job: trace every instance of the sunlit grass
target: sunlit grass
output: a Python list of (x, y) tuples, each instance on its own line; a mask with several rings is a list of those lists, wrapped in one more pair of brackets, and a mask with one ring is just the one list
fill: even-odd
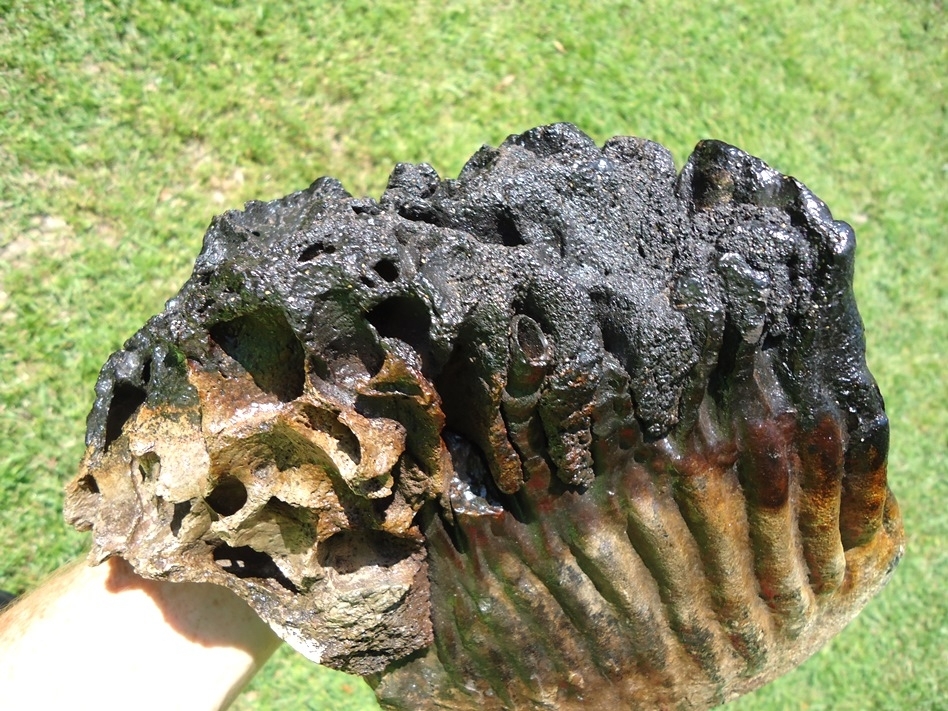
[[(858, 231), (857, 293), (867, 329), (870, 366), (880, 382), (892, 420), (891, 485), (902, 503), (909, 539), (908, 556), (889, 587), (850, 628), (807, 665), (735, 706), (749, 709), (937, 709), (948, 703), (948, 601), (941, 578), (948, 562), (948, 390), (943, 372), (948, 342), (948, 242), (943, 238), (948, 212), (948, 33), (941, 3), (836, 2), (819, 5), (779, 2), (368, 2), (13, 2), (0, 0), (0, 533), (0, 587), (21, 592), (82, 550), (86, 539), (61, 524), (60, 490), (81, 456), (84, 424), (98, 367), (185, 281), (210, 216), (252, 198), (270, 199), (305, 186), (322, 174), (336, 175), (353, 192), (379, 194), (395, 161), (428, 161), (444, 175), (454, 175), (479, 146), (541, 123), (570, 120), (601, 142), (613, 134), (641, 135), (667, 144), (681, 164), (697, 140), (711, 136), (734, 143), (804, 181)], [(284, 649), (237, 704), (238, 709), (373, 709), (372, 695), (359, 680), (323, 672)]]

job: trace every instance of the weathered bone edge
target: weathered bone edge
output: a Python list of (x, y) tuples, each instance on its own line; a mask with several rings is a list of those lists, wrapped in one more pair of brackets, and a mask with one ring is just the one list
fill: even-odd
[(270, 203), (253, 202), (213, 219), (190, 281), (102, 368), (80, 473), (67, 487), (66, 520), (93, 533), (93, 561), (120, 554), (146, 577), (221, 583), (239, 594), (286, 640), (314, 661), (367, 676), (384, 707), (393, 709), (706, 708), (753, 689), (801, 662), (851, 619), (890, 576), (904, 547), (897, 505), (886, 485), (888, 425), (881, 396), (865, 364), (863, 332), (851, 289), (855, 236), (800, 182), (721, 142), (701, 142), (679, 175), (667, 150), (641, 138), (617, 137), (600, 148), (571, 124), (544, 126), (476, 152), (456, 180), (441, 180), (429, 165), (398, 164), (380, 201), (353, 198), (332, 178)]

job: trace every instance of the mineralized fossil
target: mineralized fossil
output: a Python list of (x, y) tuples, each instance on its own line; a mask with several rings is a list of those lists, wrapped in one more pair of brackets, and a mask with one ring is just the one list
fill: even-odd
[(93, 562), (120, 555), (147, 577), (220, 583), (240, 595), (287, 641), (311, 660), (368, 677), (383, 707), (471, 709), (708, 708), (758, 686), (800, 663), (849, 621), (887, 580), (904, 546), (897, 504), (885, 485), (888, 427), (881, 396), (865, 365), (863, 333), (851, 288), (855, 236), (807, 188), (733, 147), (714, 141), (701, 142), (679, 174), (667, 150), (647, 140), (619, 136), (600, 147), (570, 124), (536, 128), (475, 153), (456, 180), (442, 180), (429, 165), (397, 164), (381, 199), (353, 198), (332, 178), (270, 203), (253, 202), (213, 220), (189, 282), (102, 368), (80, 471), (67, 488), (66, 519), (93, 534)]

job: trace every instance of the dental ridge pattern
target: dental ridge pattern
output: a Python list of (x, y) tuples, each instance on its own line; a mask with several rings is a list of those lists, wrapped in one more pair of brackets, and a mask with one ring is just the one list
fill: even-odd
[(120, 554), (146, 577), (218, 583), (240, 594), (289, 644), (314, 661), (367, 677), (385, 709), (455, 709), (708, 708), (746, 692), (799, 664), (846, 624), (886, 582), (903, 551), (900, 515), (886, 484), (888, 425), (881, 396), (866, 366), (862, 326), (852, 294), (854, 234), (799, 182), (722, 142), (702, 141), (679, 174), (665, 148), (646, 140), (618, 136), (600, 147), (569, 123), (537, 128), (475, 153), (456, 180), (443, 180), (427, 165), (398, 164), (381, 199), (353, 198), (332, 178), (270, 203), (253, 202), (213, 219), (189, 282), (103, 366), (88, 423), (86, 455), (66, 494), (66, 520), (93, 533), (92, 562)]

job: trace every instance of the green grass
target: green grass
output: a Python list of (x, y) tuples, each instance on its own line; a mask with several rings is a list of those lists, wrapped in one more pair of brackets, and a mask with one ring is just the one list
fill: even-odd
[[(0, 512), (0, 587), (22, 592), (83, 550), (86, 539), (61, 523), (60, 490), (81, 456), (84, 420), (98, 368), (185, 281), (210, 216), (253, 198), (270, 199), (305, 186), (322, 174), (336, 175), (355, 193), (379, 194), (396, 161), (427, 161), (450, 177), (479, 146), (541, 123), (570, 120), (601, 142), (613, 134), (642, 135), (667, 144), (681, 164), (699, 138), (714, 137), (731, 142), (800, 178), (858, 231), (857, 293), (867, 330), (869, 363), (886, 396), (892, 424), (891, 485), (901, 500), (908, 534), (908, 554), (891, 584), (841, 636), (799, 670), (734, 705), (738, 709), (931, 709), (948, 708), (948, 477), (948, 392), (944, 370), (948, 339), (948, 239), (948, 22), (941, 1), (846, 0), (834, 3), (742, 2), (508, 2), (285, 2), (268, 5), (234, 2), (0, 2)], [(237, 709), (372, 709), (375, 700), (360, 680), (321, 670), (283, 649), (236, 704)]]

